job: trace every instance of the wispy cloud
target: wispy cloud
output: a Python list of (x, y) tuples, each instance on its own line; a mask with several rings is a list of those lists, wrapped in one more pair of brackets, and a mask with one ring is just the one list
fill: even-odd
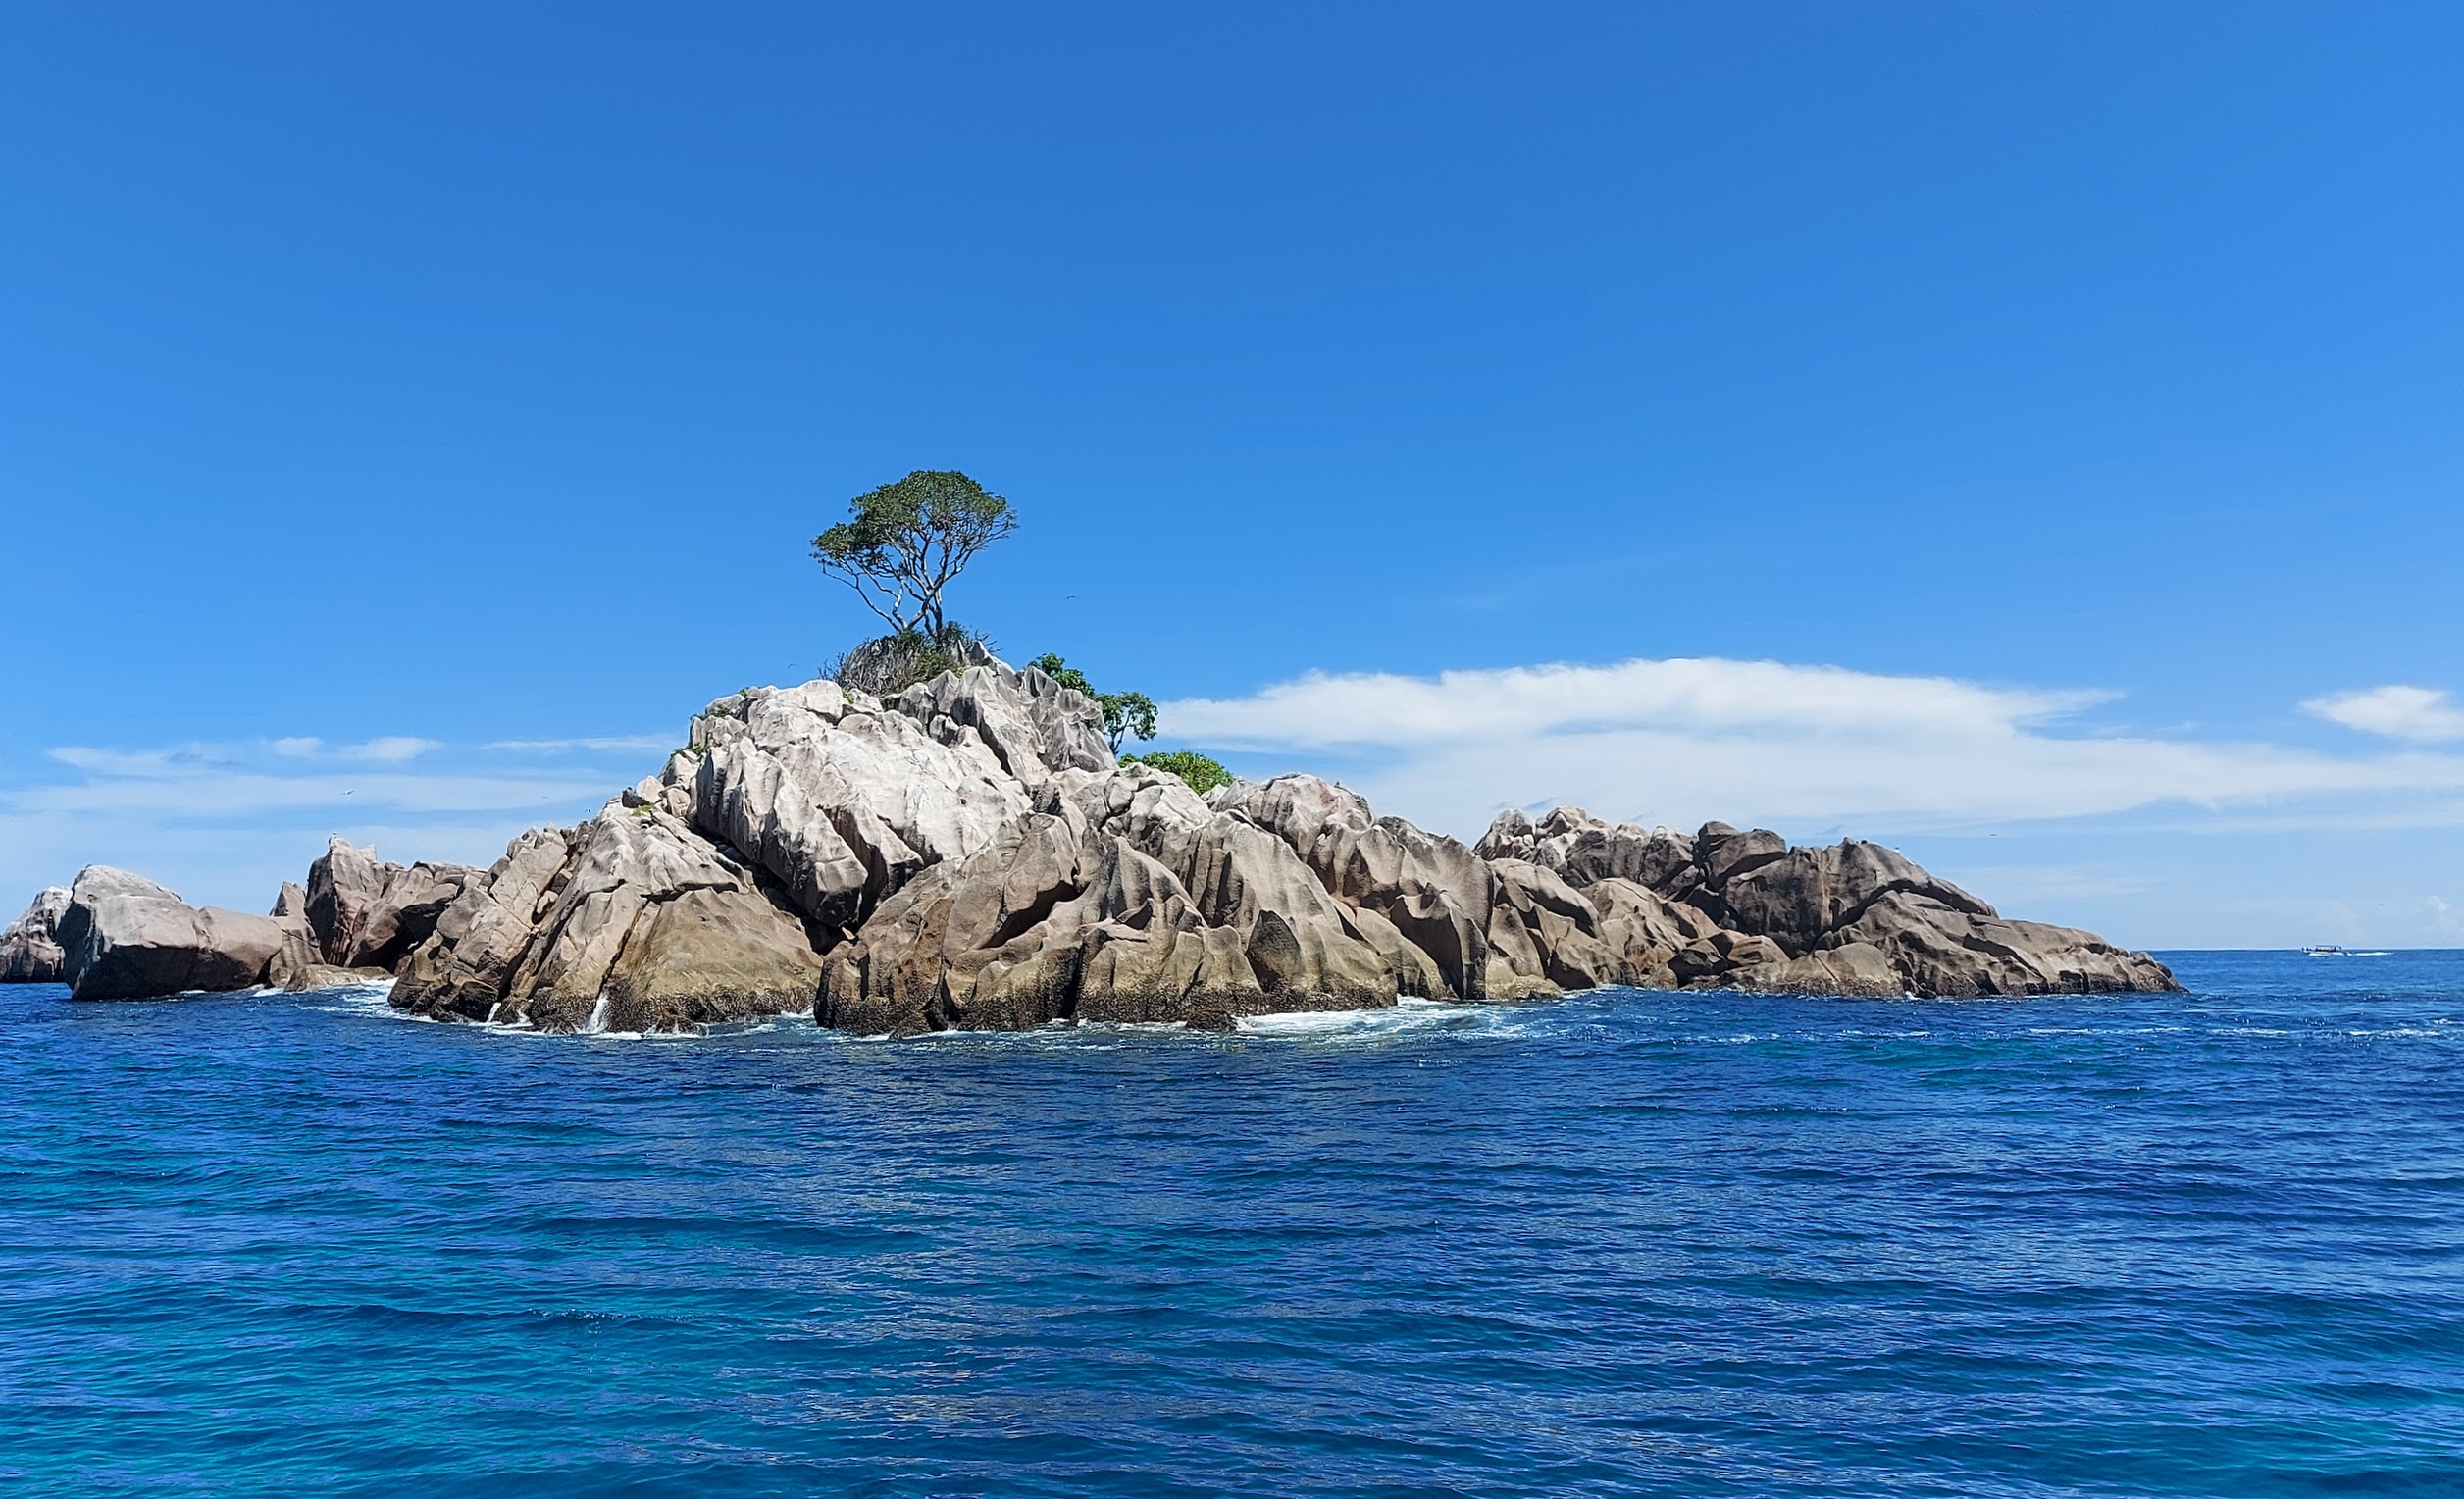
[(2304, 701), (2301, 706), (2309, 713), (2363, 732), (2420, 743), (2435, 743), (2464, 740), (2464, 708), (2456, 707), (2447, 692), (2404, 685), (2388, 685), (2371, 689), (2329, 695)]
[(652, 752), (675, 748), (680, 743), (681, 735), (646, 735), (589, 737), (557, 739), (494, 741), (481, 747), (486, 750), (532, 754)]
[(1195, 746), (1314, 756), (1396, 812), (1455, 829), (1475, 831), (1501, 806), (1572, 801), (1606, 814), (1687, 825), (1714, 817), (1782, 826), (1931, 826), (2093, 816), (2171, 802), (2202, 807), (2280, 803), (2303, 798), (2464, 790), (2464, 756), (2417, 752), (2342, 756), (2255, 743), (2160, 738), (2081, 729), (2075, 715), (2112, 697), (2105, 692), (1993, 687), (1944, 678), (1892, 676), (1772, 662), (1686, 659), (1452, 672), (1433, 678), (1313, 674), (1236, 699), (1186, 699), (1165, 705), (1163, 728)]
[(441, 741), (397, 734), (335, 747), (312, 736), (280, 737), (262, 741), (211, 743), (201, 742), (138, 750), (74, 746), (54, 748), (48, 754), (56, 761), (97, 774), (128, 776), (194, 775), (218, 768), (257, 763), (271, 756), (283, 761), (324, 761), (385, 764), (402, 764), (446, 748)]
[(48, 752), (51, 759), (80, 770), (112, 776), (164, 776), (204, 770), (224, 760), (203, 746), (132, 751), (73, 746), (55, 748)]
[(607, 778), (487, 775), (483, 774), (282, 776), (237, 769), (206, 773), (168, 775), (111, 775), (72, 783), (17, 789), (0, 794), (0, 803), (29, 813), (149, 812), (188, 819), (231, 817), (286, 809), (357, 809), (382, 807), (416, 812), (488, 811), (532, 807), (614, 790)]
[(0, 784), (0, 883), (33, 886), (66, 878), (87, 861), (121, 862), (170, 880), (191, 895), (245, 906), (268, 898), (280, 879), (298, 879), (328, 833), (385, 829), (390, 857), (492, 858), (512, 831), (541, 821), (574, 821), (644, 770), (645, 750), (669, 748), (665, 739), (576, 739), (557, 762), (543, 763), (515, 747), (461, 747), (412, 734), (341, 742), (307, 735), (145, 748), (67, 746), (49, 750), (48, 762)]
[(439, 742), (411, 736), (386, 736), (343, 748), (335, 752), (341, 758), (388, 764), (407, 762), (443, 747)]

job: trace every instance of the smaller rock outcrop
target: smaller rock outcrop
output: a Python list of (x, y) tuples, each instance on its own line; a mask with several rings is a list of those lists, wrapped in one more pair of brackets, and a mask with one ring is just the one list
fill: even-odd
[(154, 882), (117, 868), (95, 864), (83, 870), (73, 884), (58, 929), (65, 974), (75, 999), (95, 1000), (157, 997), (191, 991), (231, 991), (262, 984), (270, 964), (285, 946), (285, 930), (273, 919), (212, 907), (190, 907), (177, 895)]
[(330, 839), (327, 853), (311, 865), (305, 890), (305, 915), (324, 963), (338, 968), (392, 969), (411, 950), (427, 940), (441, 915), (476, 871), (460, 865), (420, 863), (409, 866), (378, 862), (373, 848), (358, 848), (337, 836)]
[(1919, 893), (1894, 892), (1874, 903), (1854, 923), (1828, 938), (1828, 942), (1867, 944), (1884, 955), (1911, 994), (1925, 998), (1953, 998), (2058, 993), (2114, 993), (2179, 990), (2169, 970), (2144, 954), (2118, 948), (2087, 932), (1958, 908)]
[(63, 953), (58, 938), (58, 924), (70, 902), (70, 889), (56, 886), (44, 888), (15, 921), (0, 933), (0, 983), (58, 983), (65, 979)]
[(1696, 879), (1694, 839), (1664, 827), (1647, 829), (1631, 824), (1609, 823), (1568, 805), (1551, 810), (1536, 823), (1521, 810), (1510, 810), (1498, 816), (1475, 849), (1482, 858), (1518, 858), (1541, 865), (1578, 888), (1615, 877), (1671, 896), (1678, 895)]
[(1518, 860), (1559, 873), (1629, 935), (1631, 983), (1654, 985), (1662, 968), (1676, 985), (1860, 996), (1974, 997), (2073, 992), (2156, 992), (2180, 988), (2163, 964), (2080, 931), (2003, 919), (1990, 905), (1883, 846), (1850, 839), (1832, 847), (1792, 848), (1775, 832), (1710, 822), (1693, 835), (1604, 822), (1576, 808), (1559, 807), (1536, 823), (1519, 810), (1500, 814), (1477, 847), (1501, 870)]
[(395, 1007), (436, 1018), (491, 1021), (552, 1031), (672, 1031), (812, 1008), (823, 970), (814, 934), (777, 884), (731, 850), (700, 836), (662, 804), (628, 794), (570, 835), (542, 829), (521, 835), (492, 869), (470, 877), (426, 943), (406, 958), (391, 1000)]
[(296, 993), (390, 977), (386, 969), (375, 968), (347, 968), (327, 963), (308, 914), (308, 899), (304, 886), (286, 881), (282, 887), (270, 917), (282, 932), (283, 946), (269, 962), (265, 983)]

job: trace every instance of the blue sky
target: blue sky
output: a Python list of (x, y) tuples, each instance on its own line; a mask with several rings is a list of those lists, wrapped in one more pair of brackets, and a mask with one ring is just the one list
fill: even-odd
[(0, 14), (0, 903), (101, 859), (155, 872), (193, 898), (260, 908), (339, 829), (398, 856), (487, 858), (528, 821), (572, 818), (655, 762), (696, 704), (748, 682), (799, 680), (869, 622), (803, 551), (850, 495), (915, 467), (961, 467), (1016, 502), (1025, 527), (952, 589), (952, 609), (1019, 660), (1046, 650), (1172, 703), (1166, 732), (1247, 769), (1324, 768), (1418, 821), (1474, 834), (1498, 806), (1571, 798), (1605, 814), (1883, 838), (2009, 908), (2153, 946), (2464, 942), (2464, 761), (2456, 502), (2464, 468), (2464, 96), (2452, 84), (2464, 15), (2445, 6), (1830, 4), (1591, 7), (373, 7), (15, 5)]

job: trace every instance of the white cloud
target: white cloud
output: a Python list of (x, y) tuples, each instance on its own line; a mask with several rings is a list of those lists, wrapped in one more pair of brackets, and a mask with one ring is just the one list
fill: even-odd
[(330, 749), (322, 739), (311, 736), (282, 737), (265, 741), (231, 743), (196, 743), (135, 751), (74, 746), (57, 748), (48, 752), (53, 760), (98, 774), (139, 776), (194, 773), (216, 766), (244, 765), (270, 754), (284, 760), (334, 759), (383, 764), (401, 764), (445, 748), (440, 741), (397, 734)]
[(1310, 675), (1239, 699), (1187, 699), (1165, 705), (1162, 726), (1175, 738), (1203, 748), (1299, 752), (1339, 773), (1387, 810), (1459, 832), (1477, 832), (1500, 807), (1566, 801), (1608, 815), (1687, 826), (1714, 817), (1780, 826), (1930, 826), (2090, 816), (2173, 801), (2207, 807), (2330, 796), (2464, 790), (2464, 757), (2417, 752), (2344, 757), (2268, 746), (2059, 731), (2061, 720), (2110, 694), (1989, 687), (1943, 678), (1887, 676), (1828, 667), (1699, 658), (1449, 672), (1431, 680), (1383, 674)]
[(1994, 689), (1938, 677), (1886, 677), (1838, 668), (1713, 659), (1631, 660), (1612, 666), (1550, 665), (1444, 673), (1434, 680), (1383, 674), (1309, 675), (1237, 700), (1185, 699), (1169, 705), (1175, 734), (1212, 742), (1324, 746), (1419, 744), (1524, 738), (1536, 733), (1634, 726), (1901, 733), (1914, 724), (1960, 733), (1990, 732), (2053, 717), (2110, 698), (2107, 693)]
[(382, 763), (402, 763), (442, 748), (440, 742), (410, 736), (385, 736), (341, 749), (337, 753), (344, 758)]
[(2464, 711), (2453, 704), (2447, 692), (2403, 685), (2388, 685), (2367, 690), (2329, 695), (2303, 701), (2303, 710), (2361, 732), (2424, 743), (2464, 740)]

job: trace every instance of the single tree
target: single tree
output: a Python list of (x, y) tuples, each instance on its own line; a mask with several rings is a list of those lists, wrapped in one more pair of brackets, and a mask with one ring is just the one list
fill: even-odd
[(960, 471), (918, 471), (851, 500), (849, 518), (813, 539), (812, 553), (825, 569), (849, 584), (867, 607), (890, 624), (894, 634), (941, 640), (947, 627), (942, 601), (943, 590), (983, 547), (1014, 532), (1017, 520), (1005, 498), (989, 492)]
[(1082, 672), (1067, 665), (1060, 655), (1049, 652), (1029, 663), (1063, 686), (1080, 692), (1095, 701), (1102, 711), (1111, 750), (1118, 755), (1124, 737), (1153, 740), (1156, 727), (1156, 704), (1143, 693), (1103, 693), (1096, 691)]
[(1102, 708), (1111, 750), (1118, 755), (1124, 737), (1132, 737), (1144, 741), (1154, 739), (1156, 728), (1156, 705), (1143, 693), (1131, 692), (1122, 694), (1097, 694), (1097, 700)]

